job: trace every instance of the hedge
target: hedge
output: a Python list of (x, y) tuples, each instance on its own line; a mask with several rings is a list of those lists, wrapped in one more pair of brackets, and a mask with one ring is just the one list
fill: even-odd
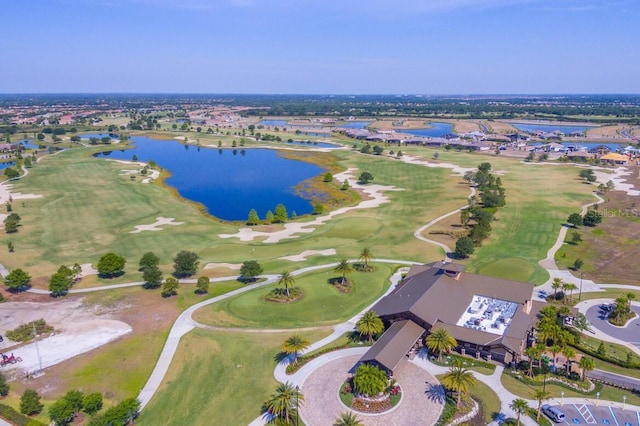
[(312, 360), (320, 356), (333, 351), (354, 347), (361, 346), (353, 343), (346, 343), (346, 344), (330, 347), (325, 348), (311, 355), (304, 355), (297, 358), (297, 360), (287, 365), (286, 370), (286, 374), (290, 375), (296, 372), (303, 366)]
[(570, 345), (579, 350), (589, 355), (602, 361), (614, 364), (620, 367), (634, 369), (640, 369), (640, 363), (633, 362), (629, 363), (625, 361), (620, 360), (616, 358), (607, 357), (606, 355), (602, 355), (588, 347), (584, 346), (579, 343), (570, 343)]
[(37, 420), (31, 418), (20, 413), (13, 408), (4, 404), (0, 404), (0, 417), (18, 426), (45, 426), (47, 425)]

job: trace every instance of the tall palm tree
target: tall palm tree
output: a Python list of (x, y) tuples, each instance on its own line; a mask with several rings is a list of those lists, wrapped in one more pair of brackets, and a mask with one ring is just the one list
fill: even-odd
[(579, 287), (572, 283), (566, 283), (565, 285), (565, 289), (568, 290), (569, 290), (569, 304), (573, 303), (572, 302), (572, 297), (573, 291), (577, 290), (578, 288)]
[(438, 357), (439, 361), (442, 361), (442, 352), (451, 350), (453, 348), (457, 347), (457, 342), (455, 338), (451, 336), (447, 330), (443, 329), (439, 329), (432, 332), (426, 339), (426, 344), (429, 349), (433, 352), (438, 353)]
[(334, 421), (333, 426), (364, 426), (364, 425), (353, 412), (349, 411), (350, 412), (345, 412), (341, 413), (339, 418)]
[(525, 350), (524, 354), (529, 358), (529, 369), (528, 374), (531, 378), (533, 375), (533, 362), (541, 356), (544, 351), (544, 347), (540, 345), (533, 345)]
[(541, 415), (541, 410), (542, 402), (550, 398), (551, 394), (547, 391), (542, 388), (541, 389), (537, 389), (534, 394), (534, 399), (538, 401), (537, 414), (536, 420), (539, 421), (540, 413)]
[(281, 349), (286, 353), (294, 356), (294, 363), (297, 363), (299, 353), (309, 347), (310, 342), (301, 336), (297, 334), (292, 336), (291, 336), (284, 341), (281, 346)]
[(626, 297), (628, 301), (628, 308), (631, 309), (631, 302), (636, 299), (636, 295), (632, 292), (628, 292), (626, 295)]
[(553, 356), (553, 364), (555, 368), (556, 366), (556, 360), (557, 354), (561, 352), (562, 351), (562, 347), (559, 345), (558, 344), (554, 344), (548, 349), (552, 352)]
[(294, 286), (295, 284), (295, 279), (291, 272), (287, 271), (285, 271), (281, 273), (281, 274), (278, 281), (278, 285), (280, 285), (284, 286), (287, 296), (289, 298), (290, 294), (289, 288)]
[(586, 372), (591, 371), (595, 369), (595, 364), (593, 359), (585, 356), (583, 356), (580, 360), (578, 364), (581, 369), (582, 369), (582, 381), (584, 381), (586, 377)]
[(568, 346), (566, 346), (562, 348), (562, 354), (565, 356), (566, 360), (566, 369), (567, 377), (568, 377), (571, 371), (571, 366), (572, 362), (571, 359), (575, 357), (576, 353), (574, 349)]
[(360, 255), (359, 259), (363, 261), (364, 263), (364, 269), (367, 270), (368, 268), (368, 263), (373, 257), (373, 255), (369, 248), (365, 247), (360, 254)]
[(334, 271), (341, 274), (342, 276), (342, 285), (344, 286), (346, 278), (346, 275), (352, 272), (353, 270), (347, 259), (342, 259), (334, 269)]
[(520, 418), (523, 413), (526, 413), (528, 406), (527, 402), (523, 399), (519, 398), (513, 400), (509, 407), (516, 413), (517, 417), (517, 425), (519, 426), (520, 424)]
[(382, 321), (376, 312), (372, 310), (369, 310), (362, 315), (359, 319), (356, 324), (356, 329), (361, 335), (365, 335), (369, 337), (369, 341), (371, 341), (373, 336), (380, 333), (384, 330), (384, 325)]
[(459, 408), (462, 394), (469, 391), (472, 386), (476, 383), (476, 379), (468, 369), (462, 367), (460, 360), (455, 365), (450, 368), (448, 373), (442, 376), (441, 382), (446, 387), (456, 392), (457, 394), (457, 405)]
[(563, 283), (561, 279), (559, 278), (554, 278), (554, 279), (551, 286), (554, 290), (554, 301), (558, 300), (557, 299), (557, 290), (562, 287)]
[(265, 405), (268, 411), (274, 418), (282, 420), (287, 424), (291, 423), (292, 418), (297, 418), (298, 414), (298, 406), (304, 401), (304, 397), (297, 387), (290, 382), (286, 382), (278, 385), (275, 392), (267, 402)]

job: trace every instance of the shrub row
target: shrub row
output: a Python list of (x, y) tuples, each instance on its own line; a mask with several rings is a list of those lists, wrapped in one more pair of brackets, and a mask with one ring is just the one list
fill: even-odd
[[(602, 383), (595, 383), (595, 386), (590, 390), (584, 389), (584, 386), (590, 386), (582, 382), (568, 383), (559, 376), (551, 376), (547, 378), (547, 382), (552, 382), (557, 385), (567, 389), (576, 391), (584, 394), (591, 395), (595, 394), (597, 391), (601, 391), (602, 387)], [(518, 380), (530, 386), (540, 386), (545, 380), (537, 380), (530, 378), (524, 374), (515, 374), (510, 371), (505, 370), (505, 373)]]
[(636, 369), (640, 369), (640, 363), (634, 362), (628, 362), (615, 358), (600, 354), (596, 351), (580, 343), (575, 343), (570, 343), (570, 345), (579, 350), (589, 355), (602, 361), (610, 363), (625, 368)]
[(537, 420), (537, 410), (536, 408), (528, 407), (526, 413), (529, 417), (535, 421), (538, 425), (545, 426), (554, 426), (551, 422), (545, 415), (541, 413), (540, 416), (539, 420)]
[(18, 426), (47, 426), (41, 422), (24, 415), (20, 413), (13, 408), (4, 404), (0, 404), (0, 417)]
[(34, 338), (33, 334), (34, 324), (37, 334), (41, 334), (53, 332), (54, 328), (46, 323), (44, 319), (38, 319), (40, 320), (33, 321), (26, 324), (22, 324), (16, 328), (12, 330), (6, 331), (6, 336), (11, 340), (17, 342), (26, 342), (31, 340)]
[[(461, 361), (465, 367), (483, 367), (495, 371), (496, 365), (491, 363), (476, 359), (472, 357), (468, 356), (464, 356), (453, 353), (446, 357)], [(438, 361), (437, 357), (432, 354), (431, 362), (437, 365), (444, 366), (449, 366), (450, 364), (446, 364), (443, 362)]]
[(449, 424), (455, 415), (457, 411), (456, 403), (455, 399), (454, 399), (447, 395), (445, 405), (439, 419), (436, 423), (436, 426), (443, 426)]
[(290, 375), (296, 372), (307, 363), (316, 358), (327, 353), (338, 350), (345, 349), (350, 347), (359, 346), (359, 345), (351, 343), (346, 343), (346, 344), (325, 348), (313, 354), (309, 355), (304, 355), (297, 358), (297, 362), (293, 362), (286, 366), (286, 374)]

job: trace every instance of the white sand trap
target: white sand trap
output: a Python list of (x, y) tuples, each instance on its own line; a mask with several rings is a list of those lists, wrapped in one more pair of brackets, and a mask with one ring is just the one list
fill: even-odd
[(3, 320), (0, 332), (4, 335), (7, 330), (15, 328), (19, 325), (42, 318), (57, 331), (52, 336), (38, 340), (38, 349), (40, 353), (40, 361), (34, 343), (17, 348), (11, 348), (16, 344), (6, 339), (2, 344), (2, 352), (13, 352), (15, 356), (21, 357), (23, 361), (3, 368), (3, 370), (25, 373), (39, 369), (39, 360), (44, 368), (57, 364), (73, 357), (97, 348), (132, 331), (131, 327), (124, 322), (107, 318), (106, 315), (97, 316), (91, 309), (84, 308), (80, 299), (57, 301), (53, 303), (11, 302), (0, 304), (0, 316)]
[(261, 237), (267, 237), (263, 243), (277, 243), (284, 239), (291, 238), (297, 238), (297, 234), (314, 232), (315, 228), (323, 224), (335, 216), (341, 215), (352, 210), (361, 209), (375, 208), (390, 201), (389, 197), (384, 193), (387, 191), (397, 191), (404, 190), (391, 186), (378, 185), (372, 184), (362, 185), (358, 184), (356, 179), (353, 174), (358, 169), (354, 168), (350, 168), (344, 172), (334, 175), (334, 178), (341, 182), (348, 181), (350, 186), (360, 190), (371, 198), (360, 202), (357, 206), (351, 207), (346, 207), (333, 211), (326, 215), (317, 217), (312, 221), (301, 223), (288, 223), (284, 225), (284, 229), (273, 232), (266, 232), (256, 231), (251, 228), (241, 228), (236, 234), (219, 234), (219, 238), (237, 238), (241, 241), (252, 241), (256, 238)]
[(24, 194), (17, 192), (11, 192), (12, 187), (11, 183), (5, 182), (0, 184), (0, 204), (6, 204), (10, 199), (14, 200), (29, 199), (33, 199), (42, 198), (42, 195), (36, 194)]
[[(599, 183), (606, 184), (609, 180), (613, 181), (615, 186), (614, 190), (624, 191), (631, 196), (636, 196), (640, 195), (640, 191), (634, 188), (634, 185), (626, 182), (626, 177), (631, 175), (636, 172), (627, 169), (626, 167), (619, 167), (613, 170), (609, 169), (604, 169), (608, 172), (604, 172), (599, 170), (594, 170), (595, 177)], [(613, 173), (609, 173), (609, 171), (613, 171)]]
[(467, 168), (448, 163), (430, 162), (426, 160), (422, 160), (408, 155), (404, 155), (399, 159), (407, 164), (411, 164), (422, 165), (427, 167), (436, 168), (444, 168), (451, 169), (453, 173), (462, 176), (469, 171), (475, 172), (478, 169), (474, 168)]
[(328, 256), (337, 254), (335, 249), (327, 249), (325, 250), (307, 250), (300, 253), (296, 255), (281, 257), (279, 259), (287, 260), (297, 262), (305, 261), (307, 257), (311, 256), (316, 255)]
[(160, 176), (160, 172), (157, 170), (149, 170), (148, 173), (147, 177), (142, 180), (141, 183), (146, 184), (150, 183), (152, 180), (156, 179)]
[(160, 231), (163, 229), (159, 226), (168, 225), (176, 226), (184, 224), (184, 222), (175, 222), (175, 218), (171, 218), (157, 217), (155, 223), (148, 225), (136, 225), (134, 230), (129, 233), (140, 233), (144, 231)]
[(92, 275), (96, 275), (98, 274), (98, 270), (93, 268), (91, 263), (80, 264), (81, 268), (81, 277)]
[(240, 270), (242, 264), (222, 263), (207, 263), (204, 267), (205, 271), (207, 269), (223, 268), (227, 268), (233, 270)]

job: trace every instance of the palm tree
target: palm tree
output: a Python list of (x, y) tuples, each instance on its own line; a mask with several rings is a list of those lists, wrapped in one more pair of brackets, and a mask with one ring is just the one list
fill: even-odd
[(442, 362), (442, 352), (451, 350), (453, 348), (457, 347), (457, 343), (456, 339), (451, 336), (447, 330), (443, 329), (439, 329), (432, 332), (426, 339), (426, 344), (429, 349), (433, 352), (438, 354), (438, 360)]
[(362, 315), (359, 319), (356, 324), (356, 330), (360, 333), (361, 337), (363, 335), (369, 336), (369, 341), (371, 341), (373, 336), (380, 333), (384, 330), (384, 325), (382, 321), (375, 311), (369, 310)]
[(593, 359), (585, 356), (583, 356), (580, 360), (578, 364), (582, 371), (582, 381), (585, 381), (586, 376), (586, 372), (591, 371), (595, 369), (595, 364)]
[(548, 349), (552, 352), (553, 356), (553, 364), (555, 368), (556, 366), (556, 357), (558, 353), (562, 351), (562, 347), (560, 345), (556, 344), (554, 344)]
[(511, 404), (509, 406), (517, 415), (517, 425), (519, 426), (520, 424), (520, 417), (524, 412), (525, 414), (528, 408), (529, 408), (527, 403), (524, 399), (518, 398), (513, 400)]
[(562, 350), (562, 354), (565, 356), (566, 360), (566, 368), (567, 377), (568, 377), (571, 371), (571, 362), (572, 364), (571, 358), (575, 357), (576, 353), (574, 349), (568, 346), (564, 346)]
[(476, 379), (468, 369), (462, 367), (460, 360), (455, 365), (450, 368), (448, 373), (442, 376), (441, 382), (446, 387), (456, 392), (457, 394), (457, 405), (459, 408), (462, 394), (469, 391), (472, 386), (476, 383)]
[(295, 284), (295, 279), (291, 272), (287, 271), (285, 271), (281, 273), (281, 274), (278, 281), (278, 285), (283, 285), (285, 289), (288, 298), (290, 295), (289, 288), (294, 286)]
[(630, 292), (629, 291), (626, 295), (626, 297), (628, 301), (628, 305), (629, 311), (631, 308), (631, 302), (636, 299), (636, 295), (634, 293)]
[(283, 420), (285, 424), (290, 424), (292, 419), (298, 417), (298, 405), (305, 400), (302, 393), (300, 393), (299, 388), (288, 382), (278, 385), (275, 392), (267, 402), (265, 405), (268, 411), (274, 418)]
[(538, 401), (537, 414), (536, 420), (539, 421), (539, 419), (541, 411), (542, 401), (549, 399), (551, 395), (550, 394), (549, 392), (543, 389), (537, 389), (534, 394), (534, 399)]
[(575, 284), (571, 283), (567, 283), (565, 284), (565, 288), (567, 291), (568, 289), (570, 293), (569, 296), (569, 302), (571, 305), (572, 301), (572, 295), (573, 291), (578, 289), (578, 288)]
[(554, 290), (554, 301), (558, 300), (557, 299), (557, 292), (558, 288), (561, 288), (563, 284), (562, 280), (559, 278), (554, 278), (552, 285), (551, 285)]
[(334, 271), (341, 274), (342, 276), (342, 284), (344, 287), (346, 276), (346, 275), (352, 272), (353, 270), (347, 259), (342, 259), (335, 268)]
[(353, 412), (349, 411), (350, 412), (345, 412), (341, 413), (339, 418), (334, 421), (333, 426), (365, 426), (357, 417)]
[(309, 347), (310, 342), (301, 336), (297, 334), (288, 338), (282, 343), (281, 348), (286, 354), (294, 356), (294, 363), (297, 363), (299, 352), (303, 351)]
[(533, 362), (539, 358), (542, 354), (544, 352), (544, 348), (540, 345), (533, 345), (525, 350), (524, 354), (529, 358), (529, 369), (528, 374), (531, 378), (533, 375)]
[(365, 247), (360, 254), (360, 255), (359, 259), (363, 261), (364, 263), (364, 269), (368, 271), (368, 263), (373, 257), (373, 255), (369, 248)]

